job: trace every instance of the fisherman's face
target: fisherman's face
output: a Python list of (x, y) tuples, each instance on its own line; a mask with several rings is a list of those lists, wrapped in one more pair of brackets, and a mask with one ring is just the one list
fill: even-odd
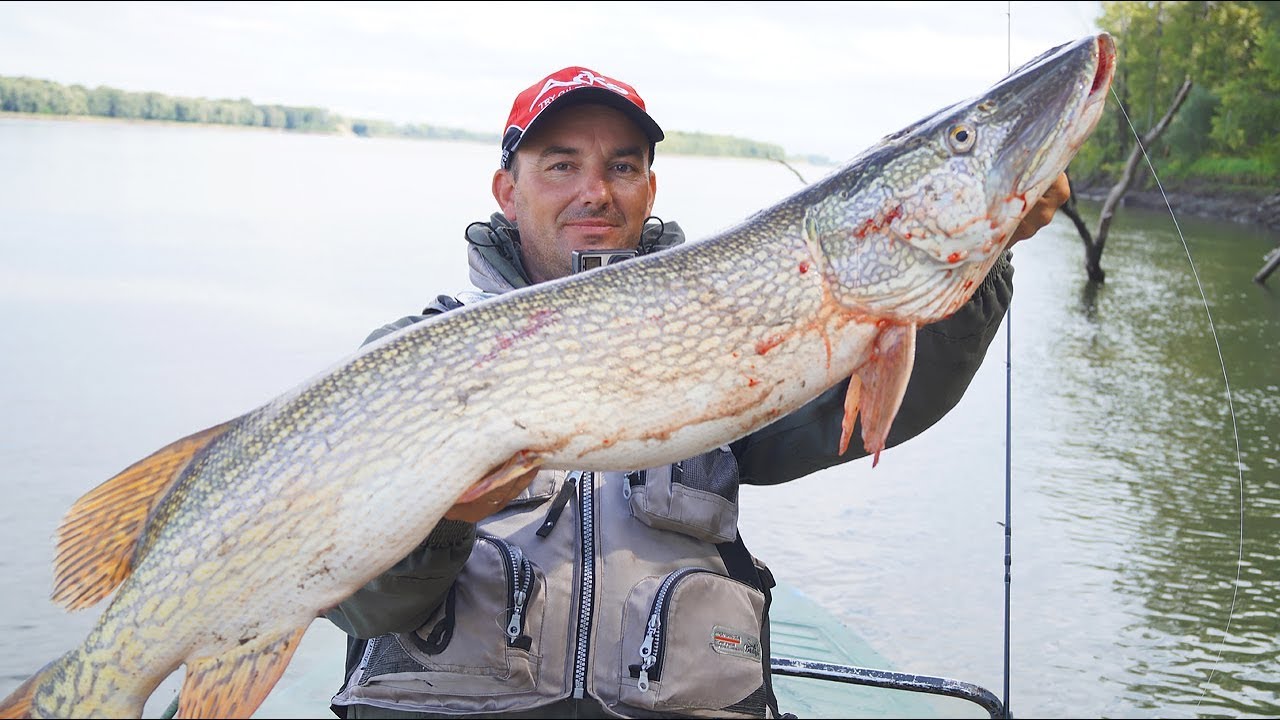
[(604, 105), (586, 104), (569, 107), (542, 119), (540, 126), (520, 143), (511, 170), (499, 169), (493, 179), (493, 194), (504, 214), (519, 230), (523, 264), (534, 284), (570, 274), (572, 250), (633, 249), (638, 245), (644, 221), (650, 216), (656, 191), (656, 178), (649, 168), (649, 143), (642, 130), (619, 111)]

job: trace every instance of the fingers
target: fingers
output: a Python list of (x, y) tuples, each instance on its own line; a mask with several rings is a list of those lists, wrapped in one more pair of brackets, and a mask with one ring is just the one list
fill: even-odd
[(1055, 180), (1040, 199), (1031, 209), (1023, 219), (1012, 235), (1010, 245), (1024, 239), (1029, 238), (1050, 222), (1056, 212), (1070, 198), (1070, 186), (1066, 174), (1062, 173)]
[(485, 489), (482, 493), (466, 501), (457, 503), (444, 514), (445, 519), (459, 520), (475, 523), (502, 509), (525, 490), (540, 470), (534, 468), (515, 477), (508, 481), (493, 484)]

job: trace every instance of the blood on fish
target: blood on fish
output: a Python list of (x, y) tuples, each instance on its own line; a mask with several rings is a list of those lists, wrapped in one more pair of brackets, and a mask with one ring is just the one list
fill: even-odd
[(529, 325), (509, 335), (500, 335), (495, 338), (496, 348), (481, 358), (477, 365), (490, 361), (496, 358), (499, 352), (510, 349), (517, 340), (522, 340), (537, 334), (547, 325), (555, 321), (555, 314), (553, 310), (543, 309), (532, 313), (529, 317)]
[(761, 341), (756, 344), (756, 350), (759, 355), (763, 355), (765, 354), (780, 344), (784, 339), (781, 335), (776, 335)]
[(874, 230), (882, 230), (895, 220), (903, 217), (902, 206), (898, 205), (887, 213), (877, 223), (876, 219), (868, 219), (862, 225), (854, 234), (860, 239), (865, 238), (866, 234)]

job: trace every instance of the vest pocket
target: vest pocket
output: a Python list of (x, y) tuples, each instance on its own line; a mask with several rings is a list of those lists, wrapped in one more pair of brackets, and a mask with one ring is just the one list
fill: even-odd
[(732, 542), (737, 536), (739, 470), (735, 457), (726, 446), (672, 465), (626, 473), (624, 488), (632, 515), (650, 527), (678, 532), (711, 543)]
[[(532, 690), (537, 683), (540, 657), (540, 641), (545, 603), (545, 580), (541, 571), (524, 554), (518, 546), (492, 535), (480, 533), (471, 554), (441, 607), (419, 630), (393, 636), (400, 651), (423, 668), (418, 677), (429, 682), (433, 695), (496, 695)], [(394, 677), (362, 678), (362, 682), (396, 682)]]
[(700, 717), (766, 717), (766, 695), (761, 637), (764, 619), (764, 596), (758, 589), (707, 569), (688, 567), (662, 577), (648, 577), (633, 588), (624, 611), (619, 699), (625, 704), (657, 712), (671, 712)]

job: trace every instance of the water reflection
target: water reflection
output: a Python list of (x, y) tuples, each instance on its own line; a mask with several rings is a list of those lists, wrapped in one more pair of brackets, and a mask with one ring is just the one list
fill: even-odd
[(1082, 314), (1085, 319), (1092, 321), (1097, 319), (1098, 303), (1098, 296), (1104, 287), (1101, 283), (1086, 282), (1081, 283), (1080, 300), (1079, 307)]
[[(1138, 708), (1199, 715), (1275, 715), (1280, 709), (1276, 694), (1277, 579), (1274, 549), (1280, 540), (1275, 512), (1276, 425), (1275, 358), (1280, 342), (1272, 295), (1248, 282), (1252, 268), (1240, 261), (1249, 235), (1203, 222), (1188, 236), (1217, 330), (1216, 340), (1181, 245), (1166, 217), (1129, 211), (1120, 241), (1107, 246), (1108, 283), (1102, 288), (1081, 281), (1076, 308), (1082, 322), (1046, 337), (1043, 359), (1053, 358), (1063, 373), (1040, 376), (1040, 390), (1068, 400), (1061, 427), (1076, 427), (1075, 438), (1046, 445), (1046, 471), (1071, 482), (1044, 486), (1088, 565), (1111, 569), (1113, 591), (1133, 599), (1137, 608), (1116, 639), (1119, 656), (1131, 658), (1126, 666), (1106, 674), (1102, 682), (1120, 685)], [(1234, 425), (1216, 342), (1220, 342), (1232, 390)], [(1235, 430), (1239, 428), (1241, 467), (1237, 469)]]

